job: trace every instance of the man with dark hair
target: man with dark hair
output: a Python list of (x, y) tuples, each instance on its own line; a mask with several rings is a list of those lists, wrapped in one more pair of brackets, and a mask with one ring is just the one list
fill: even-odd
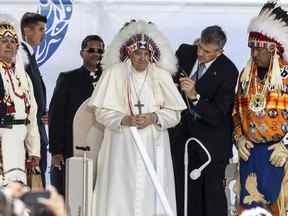
[(248, 45), (251, 49), (250, 54), (250, 58), (239, 79), (233, 115), (234, 125), (234, 137), (236, 145), (238, 149), (240, 160), (239, 166), (240, 174), (240, 212), (244, 209), (249, 209), (257, 207), (261, 207), (267, 209), (271, 212), (273, 216), (280, 216), (287, 215), (288, 207), (288, 174), (287, 170), (288, 160), (288, 105), (287, 101), (288, 95), (288, 31), (288, 11), (282, 6), (275, 1), (269, 1), (261, 8), (259, 15), (251, 19), (248, 29)]
[(28, 63), (25, 67), (25, 69), (31, 79), (34, 91), (34, 96), (36, 100), (38, 109), (37, 112), (37, 121), (39, 130), (41, 146), (41, 152), (40, 163), (41, 175), (43, 186), (45, 186), (45, 174), (47, 166), (47, 150), (48, 140), (45, 128), (45, 123), (46, 125), (48, 120), (46, 110), (46, 88), (39, 70), (33, 49), (40, 44), (43, 39), (45, 35), (45, 26), (47, 21), (46, 17), (36, 13), (28, 12), (22, 16), (21, 23), (21, 29), (23, 40), (21, 45), (26, 54), (28, 58)]
[[(27, 12), (22, 16), (21, 21), (21, 32), (24, 39), (25, 41), (25, 36), (27, 35), (26, 30), (27, 32), (27, 28), (31, 28), (32, 29), (37, 30), (37, 28), (41, 30), (41, 32), (45, 33), (45, 24), (47, 23), (47, 19), (46, 17), (41, 15), (37, 13), (29, 12)], [(30, 30), (29, 32), (32, 34)]]
[(72, 71), (66, 72), (59, 75), (49, 107), (49, 129), (50, 151), (52, 155), (51, 183), (57, 188), (60, 193), (64, 195), (65, 183), (65, 172), (64, 160), (74, 155), (73, 154), (73, 122), (74, 116), (80, 105), (91, 95), (96, 83), (101, 76), (102, 70), (100, 62), (104, 51), (104, 42), (98, 35), (89, 35), (82, 41), (80, 54), (83, 60), (83, 65), (79, 68)]
[[(81, 46), (81, 50), (83, 51), (86, 47), (87, 49), (88, 42), (91, 41), (97, 41), (103, 44), (101, 45), (104, 45), (104, 42), (102, 38), (97, 35), (89, 35), (82, 41)], [(104, 49), (104, 47), (101, 48)]]
[[(176, 55), (178, 59), (179, 71), (176, 75), (179, 81), (179, 86), (187, 103), (188, 109), (182, 113), (181, 123), (176, 127), (170, 130), (170, 135), (172, 146), (172, 152), (174, 165), (176, 186), (176, 195), (178, 211), (178, 215), (184, 215), (184, 153), (186, 141), (191, 137), (197, 138), (204, 146), (210, 154), (212, 159), (208, 166), (203, 170), (199, 178), (192, 180), (189, 174), (188, 180), (188, 215), (206, 216), (223, 215), (227, 215), (227, 208), (224, 183), (225, 168), (232, 153), (232, 113), (234, 96), (238, 73), (237, 69), (230, 59), (223, 54), (223, 49), (227, 39), (223, 30), (218, 26), (209, 26), (202, 31), (200, 40), (197, 46), (194, 45), (182, 44), (177, 51)], [(197, 169), (208, 160), (208, 155), (198, 143), (194, 142), (188, 148), (189, 161), (188, 173), (195, 169)]]

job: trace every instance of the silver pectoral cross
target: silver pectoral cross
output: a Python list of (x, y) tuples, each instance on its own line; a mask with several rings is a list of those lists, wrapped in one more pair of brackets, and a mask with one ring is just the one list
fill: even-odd
[(143, 105), (139, 99), (137, 102), (137, 104), (133, 105), (138, 108), (138, 113), (139, 115), (142, 114), (142, 107), (144, 107), (144, 103)]

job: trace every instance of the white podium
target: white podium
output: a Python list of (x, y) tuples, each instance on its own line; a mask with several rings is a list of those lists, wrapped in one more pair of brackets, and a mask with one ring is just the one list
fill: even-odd
[(68, 210), (70, 216), (91, 216), (91, 212), (93, 188), (93, 160), (81, 157), (72, 157), (66, 160), (66, 180), (65, 184), (66, 196), (66, 203)]

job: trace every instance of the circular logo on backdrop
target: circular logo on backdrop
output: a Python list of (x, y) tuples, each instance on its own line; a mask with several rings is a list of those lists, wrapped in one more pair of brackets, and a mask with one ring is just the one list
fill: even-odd
[(38, 65), (40, 66), (46, 62), (55, 52), (58, 48), (62, 42), (66, 34), (69, 24), (72, 13), (72, 0), (40, 0), (40, 3), (38, 11), (40, 14), (47, 17), (47, 22), (46, 26), (45, 37), (39, 46), (36, 47), (35, 52)]

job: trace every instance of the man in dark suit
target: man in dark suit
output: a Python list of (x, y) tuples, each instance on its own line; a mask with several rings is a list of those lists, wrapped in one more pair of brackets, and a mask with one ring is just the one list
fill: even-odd
[[(176, 53), (179, 62), (179, 71), (176, 76), (179, 81), (179, 86), (189, 108), (182, 113), (181, 123), (176, 127), (170, 130), (171, 145), (175, 172), (176, 194), (178, 215), (184, 215), (184, 147), (187, 139), (194, 137), (200, 140), (210, 153), (212, 158), (211, 163), (203, 170), (201, 175), (198, 179), (193, 180), (188, 176), (188, 215), (207, 216), (227, 216), (227, 207), (224, 187), (225, 168), (229, 158), (232, 154), (232, 121), (231, 117), (232, 113), (235, 88), (237, 80), (238, 73), (237, 69), (230, 59), (223, 54), (223, 48), (226, 42), (226, 36), (222, 29), (218, 26), (210, 26), (202, 31), (200, 40), (197, 46), (194, 45), (182, 44), (179, 48)], [(189, 173), (194, 169), (198, 168), (208, 160), (206, 153), (197, 143), (192, 143), (189, 147)]]
[(40, 44), (43, 39), (45, 35), (45, 26), (47, 21), (46, 17), (36, 13), (28, 12), (22, 16), (21, 23), (21, 29), (23, 40), (24, 40), (21, 45), (28, 58), (28, 63), (25, 67), (26, 71), (31, 79), (34, 91), (34, 97), (35, 97), (38, 109), (37, 112), (37, 120), (39, 131), (41, 144), (40, 161), (39, 166), (40, 164), (42, 183), (45, 187), (45, 174), (47, 166), (47, 151), (48, 141), (47, 134), (45, 128), (45, 124), (47, 124), (48, 119), (46, 111), (46, 88), (39, 70), (38, 66), (33, 49), (35, 47)]
[(65, 167), (64, 160), (73, 156), (73, 122), (74, 116), (79, 107), (92, 93), (95, 85), (101, 75), (102, 71), (100, 63), (104, 49), (104, 42), (98, 35), (88, 35), (82, 42), (80, 54), (83, 60), (83, 65), (79, 68), (72, 71), (61, 73), (59, 75), (49, 107), (49, 131), (50, 151), (52, 155), (51, 184), (56, 187), (61, 194), (65, 195)]

